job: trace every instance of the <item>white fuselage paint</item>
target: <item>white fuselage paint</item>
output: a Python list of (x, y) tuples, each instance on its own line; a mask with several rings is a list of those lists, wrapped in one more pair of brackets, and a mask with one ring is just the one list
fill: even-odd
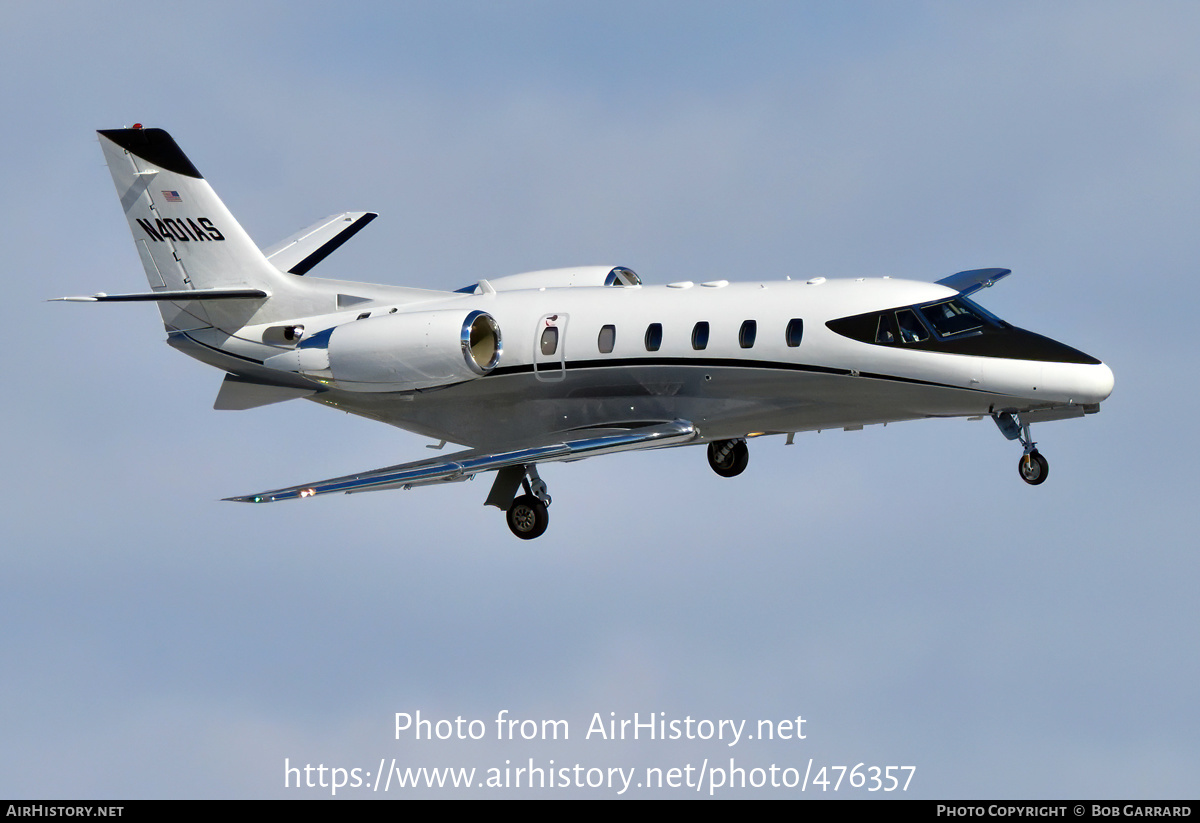
[[(694, 422), (704, 440), (871, 424), (927, 417), (966, 416), (1096, 404), (1112, 392), (1113, 376), (1107, 365), (1048, 362), (923, 351), (858, 342), (829, 330), (827, 320), (953, 297), (957, 292), (936, 284), (880, 278), (854, 280), (788, 281), (707, 285), (541, 288), (470, 294), (423, 292), (419, 302), (388, 303), (386, 287), (372, 287), (379, 298), (348, 311), (287, 320), (305, 327), (305, 338), (346, 323), (382, 324), (408, 312), (486, 312), (497, 321), (504, 350), (494, 373), (441, 386), (416, 388), (400, 383), (317, 380), (326, 390), (310, 399), (433, 437), (474, 446), (504, 445), (549, 432), (681, 418)], [(231, 336), (212, 328), (174, 337), (172, 343), (198, 358), (249, 378), (280, 374), (257, 364), (294, 347), (264, 341), (267, 325), (247, 326)], [(560, 332), (554, 355), (541, 355), (538, 340), (550, 317)], [(784, 332), (791, 319), (804, 321), (801, 345), (788, 347)], [(662, 323), (662, 347), (647, 352), (645, 334), (650, 323)], [(697, 321), (709, 323), (708, 346), (694, 350), (691, 334)], [(757, 332), (752, 348), (739, 346), (739, 330), (745, 320), (754, 320)], [(601, 329), (611, 324), (615, 331), (611, 353), (600, 351)], [(312, 278), (304, 286), (319, 292), (319, 282)], [(341, 292), (357, 285), (340, 283)]]

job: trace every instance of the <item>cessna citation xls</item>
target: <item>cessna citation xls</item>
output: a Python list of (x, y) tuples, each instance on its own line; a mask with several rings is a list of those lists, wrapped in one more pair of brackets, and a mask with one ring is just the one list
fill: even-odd
[(495, 472), (486, 503), (507, 511), (508, 526), (519, 538), (535, 538), (546, 530), (551, 499), (537, 465), (630, 450), (706, 443), (709, 464), (720, 476), (738, 476), (748, 464), (747, 438), (814, 430), (935, 417), (991, 416), (1005, 437), (1021, 443), (1020, 477), (1035, 486), (1047, 479), (1048, 465), (1030, 437), (1030, 424), (1094, 413), (1113, 388), (1113, 372), (1101, 361), (1051, 339), (1011, 326), (967, 298), (1008, 274), (1007, 268), (963, 271), (932, 284), (885, 278), (734, 283), (721, 280), (650, 286), (625, 267), (592, 266), (531, 272), (479, 282), (453, 292), (317, 279), (307, 272), (376, 216), (362, 211), (334, 215), (263, 251), (257, 247), (167, 132), (139, 126), (99, 132), (100, 141), (149, 282), (150, 292), (59, 299), (92, 302), (154, 301), (160, 309), (171, 346), (227, 372), (214, 408), (245, 409), (302, 397), (469, 449), (440, 457), (233, 498), (243, 502), (264, 502), (451, 482)]

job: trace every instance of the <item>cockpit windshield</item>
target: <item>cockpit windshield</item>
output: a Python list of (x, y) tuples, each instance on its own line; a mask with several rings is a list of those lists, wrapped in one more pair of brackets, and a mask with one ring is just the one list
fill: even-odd
[(963, 298), (954, 299), (920, 307), (920, 311), (934, 331), (942, 338), (980, 331), (987, 321), (968, 306)]
[(892, 307), (826, 321), (826, 328), (849, 339), (888, 349), (1037, 361), (1096, 364), (1100, 362), (1083, 353), (1041, 336), (1014, 327), (960, 294), (952, 297), (914, 305)]
[(930, 350), (940, 350), (941, 341), (957, 341), (1009, 328), (1008, 324), (962, 295), (916, 306), (900, 307), (829, 321), (828, 326), (833, 330), (850, 338), (878, 345), (923, 348), (936, 347)]

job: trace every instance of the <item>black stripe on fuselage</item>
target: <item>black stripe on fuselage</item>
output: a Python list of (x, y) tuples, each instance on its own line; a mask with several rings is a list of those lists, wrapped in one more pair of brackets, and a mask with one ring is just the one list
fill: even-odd
[[(840, 376), (852, 376), (984, 393), (995, 393), (986, 390), (900, 376), (805, 364), (743, 359), (650, 357), (603, 360), (569, 361), (564, 364), (567, 371), (598, 369), (624, 369), (653, 366), (701, 368), (725, 368), (758, 369), (799, 372)], [(526, 364), (520, 366), (500, 367), (489, 373), (488, 377), (534, 373), (534, 365)], [(556, 362), (549, 364), (538, 364), (538, 374), (552, 375), (560, 372), (560, 364)]]
[[(657, 366), (664, 367), (760, 369), (841, 376), (849, 376), (995, 395), (993, 391), (900, 376), (805, 364), (742, 359), (654, 357), (566, 362), (565, 366), (568, 371), (607, 369), (626, 369)], [(197, 345), (217, 353), (261, 366), (263, 361), (237, 354), (198, 340), (186, 332), (176, 331), (168, 334), (181, 336)], [(535, 369), (531, 363), (518, 366), (501, 367), (478, 379), (533, 374)], [(538, 373), (549, 375), (559, 372), (559, 364), (547, 366), (539, 365)], [(439, 390), (475, 381), (469, 380), (432, 388)]]

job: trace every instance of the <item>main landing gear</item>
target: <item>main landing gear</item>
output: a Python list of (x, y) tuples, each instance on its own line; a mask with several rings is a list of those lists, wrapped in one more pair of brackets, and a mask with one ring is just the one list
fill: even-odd
[[(507, 467), (499, 470), (485, 504), (506, 510), (506, 522), (514, 535), (522, 540), (532, 540), (544, 534), (549, 524), (548, 508), (551, 502), (546, 483), (540, 478), (535, 463)], [(724, 477), (734, 477), (741, 474), (748, 466), (749, 452), (745, 439), (711, 441), (708, 447), (708, 461), (714, 471)]]
[(548, 504), (530, 494), (526, 494), (515, 497), (507, 512), (507, 520), (510, 530), (519, 538), (528, 540), (541, 536), (547, 529), (549, 520), (548, 513)]
[(709, 463), (714, 472), (723, 477), (734, 477), (739, 475), (746, 469), (749, 459), (748, 446), (743, 438), (733, 440), (720, 440), (711, 442), (708, 447), (707, 454)]
[[(534, 464), (511, 466), (499, 471), (486, 503), (506, 510), (506, 518), (509, 528), (516, 537), (526, 540), (536, 539), (545, 532), (549, 523), (548, 508), (552, 501), (545, 482), (541, 479)], [(514, 497), (519, 489), (525, 492)], [(506, 505), (505, 501), (512, 501)]]
[(1019, 440), (1023, 448), (1023, 454), (1019, 461), (1018, 467), (1021, 478), (1030, 485), (1039, 485), (1047, 479), (1049, 470), (1048, 461), (1037, 449), (1036, 443), (1032, 440), (1029, 423), (1021, 423), (1016, 414), (1006, 412), (992, 415), (1002, 434), (1009, 440)]

